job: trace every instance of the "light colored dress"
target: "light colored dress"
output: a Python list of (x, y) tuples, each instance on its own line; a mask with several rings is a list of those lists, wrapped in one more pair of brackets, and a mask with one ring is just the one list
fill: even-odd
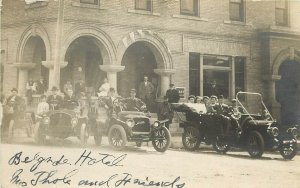
[(105, 96), (107, 96), (108, 92), (110, 88), (110, 84), (108, 83), (103, 83), (99, 89), (97, 93), (98, 97)]

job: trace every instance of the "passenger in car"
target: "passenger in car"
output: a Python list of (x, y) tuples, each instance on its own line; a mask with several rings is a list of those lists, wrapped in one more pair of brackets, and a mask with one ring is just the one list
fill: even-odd
[(123, 101), (125, 104), (126, 110), (131, 111), (142, 111), (147, 112), (146, 104), (140, 99), (136, 97), (136, 89), (131, 89), (130, 92), (130, 97), (125, 99), (123, 99)]
[(64, 97), (64, 101), (63, 104), (64, 108), (68, 109), (73, 110), (77, 107), (79, 106), (78, 100), (77, 99), (74, 94), (72, 89), (68, 89), (67, 91), (67, 95)]

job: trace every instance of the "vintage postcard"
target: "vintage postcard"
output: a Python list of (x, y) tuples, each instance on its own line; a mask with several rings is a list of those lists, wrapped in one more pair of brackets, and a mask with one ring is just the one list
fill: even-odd
[(62, 188), (66, 187), (141, 188), (149, 187), (166, 188), (193, 188), (220, 187), (224, 188), (253, 187), (300, 187), (299, 135), (300, 131), (300, 0), (0, 0), (0, 128), (0, 188), (23, 187), (51, 187)]

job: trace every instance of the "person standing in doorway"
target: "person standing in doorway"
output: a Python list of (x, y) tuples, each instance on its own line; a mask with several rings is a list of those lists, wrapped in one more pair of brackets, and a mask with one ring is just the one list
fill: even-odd
[(169, 86), (171, 87), (167, 90), (166, 95), (167, 98), (169, 103), (178, 103), (180, 98), (180, 96), (178, 90), (177, 91), (174, 84), (170, 84)]
[(144, 79), (142, 83), (140, 83), (138, 91), (139, 97), (142, 101), (144, 101), (147, 107), (148, 110), (149, 108), (149, 111), (152, 111), (152, 107), (154, 100), (154, 87), (152, 83), (148, 81), (148, 77), (146, 76), (144, 76)]

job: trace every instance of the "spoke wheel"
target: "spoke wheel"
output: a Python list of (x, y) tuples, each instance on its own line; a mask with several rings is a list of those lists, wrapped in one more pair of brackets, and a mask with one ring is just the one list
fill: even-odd
[(284, 146), (280, 148), (280, 153), (284, 159), (286, 159), (290, 160), (294, 158), (297, 153), (297, 143), (293, 143), (292, 145), (288, 146)]
[(190, 126), (184, 129), (184, 132), (182, 136), (182, 141), (183, 145), (186, 150), (193, 151), (199, 148), (200, 144), (200, 135), (199, 130), (194, 127)]
[(108, 134), (109, 144), (115, 148), (116, 149), (122, 149), (127, 143), (126, 133), (123, 127), (119, 125), (113, 125), (110, 129)]
[(220, 139), (219, 135), (216, 139), (217, 140), (213, 143), (213, 147), (215, 151), (219, 153), (223, 153), (225, 154), (230, 148), (230, 146), (225, 142), (223, 141), (225, 140)]
[(161, 152), (165, 152), (169, 147), (171, 143), (170, 141), (171, 139), (171, 135), (169, 131), (166, 127), (162, 127), (161, 129), (157, 130), (154, 131), (154, 141), (153, 139), (152, 144), (156, 151)]
[(89, 137), (89, 133), (88, 129), (87, 124), (83, 123), (81, 126), (80, 135), (80, 141), (82, 145), (86, 145), (87, 143), (87, 141)]
[(252, 158), (257, 158), (261, 157), (264, 151), (264, 140), (262, 136), (259, 132), (255, 131), (253, 131), (249, 134), (248, 141), (248, 152)]

